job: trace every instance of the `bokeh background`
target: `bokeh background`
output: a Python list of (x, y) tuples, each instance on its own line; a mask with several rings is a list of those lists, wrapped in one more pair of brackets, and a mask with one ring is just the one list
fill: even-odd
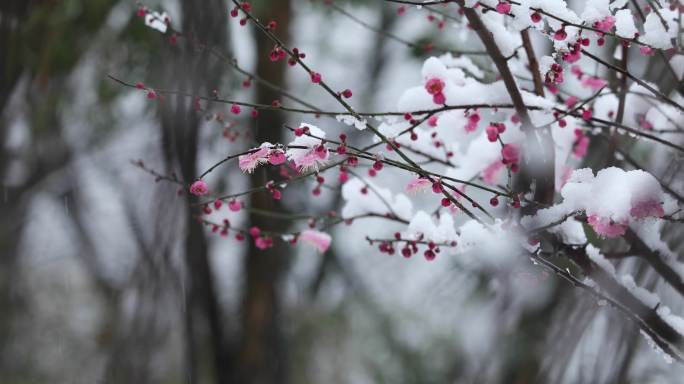
[[(372, 221), (334, 228), (333, 248), (324, 254), (279, 243), (265, 254), (248, 243), (218, 236), (195, 221), (187, 197), (174, 182), (157, 181), (133, 163), (141, 159), (148, 168), (187, 181), (223, 157), (264, 141), (289, 142), (283, 124), (295, 126), (304, 119), (326, 129), (330, 138), (350, 129), (334, 120), (263, 111), (256, 120), (245, 113), (233, 118), (227, 105), (203, 105), (204, 111), (196, 112), (190, 99), (170, 97), (161, 103), (109, 79), (108, 74), (132, 83), (141, 81), (154, 87), (207, 95), (216, 88), (221, 96), (269, 104), (275, 99), (289, 101), (278, 92), (255, 81), (243, 88), (248, 76), (235, 69), (234, 63), (322, 109), (337, 110), (335, 101), (323, 94), (304, 72), (267, 59), (273, 45), (251, 27), (243, 27), (229, 17), (227, 0), (146, 1), (148, 9), (168, 12), (173, 27), (185, 34), (176, 41), (146, 26), (136, 14), (139, 4), (128, 0), (3, 0), (0, 4), (0, 320), (0, 383), (629, 383), (679, 383), (684, 375), (681, 365), (667, 363), (623, 316), (526, 261), (505, 270), (473, 269), (453, 258), (438, 258), (435, 262), (382, 255), (362, 239), (377, 230), (392, 231), (384, 221)], [(479, 50), (474, 35), (428, 19), (426, 13), (411, 7), (399, 18), (396, 5), (377, 0), (353, 1), (262, 0), (253, 2), (255, 15), (278, 23), (277, 34), (307, 54), (307, 60), (331, 83), (354, 90), (353, 104), (365, 110), (393, 110), (403, 89), (420, 82), (420, 66), (429, 53), (419, 48), (428, 41), (453, 50)], [(282, 230), (306, 227), (307, 222), (263, 215), (263, 209), (312, 216), (341, 208), (339, 191), (327, 188), (320, 198), (312, 198), (312, 182), (289, 187), (281, 204), (260, 193), (244, 200), (249, 208), (229, 217), (232, 223)], [(209, 175), (208, 182), (215, 190), (233, 194), (275, 177), (263, 169), (249, 177), (230, 164)], [(623, 260), (617, 267), (634, 275), (641, 286), (656, 291), (677, 314), (684, 309), (683, 301), (637, 260)], [(676, 180), (680, 166), (652, 161), (648, 152), (634, 154), (665, 179)], [(656, 62), (642, 62), (641, 73), (666, 89), (672, 81)], [(379, 183), (400, 188), (403, 182), (381, 176)], [(682, 249), (677, 233), (670, 233), (672, 249)], [(417, 45), (413, 48), (387, 37), (388, 33)], [(367, 141), (365, 134), (352, 132), (350, 140)], [(377, 33), (357, 23), (349, 14), (382, 32)], [(488, 66), (485, 58), (473, 56), (477, 65)], [(548, 49), (541, 40), (536, 42), (539, 53)], [(225, 114), (223, 123), (210, 117)]]

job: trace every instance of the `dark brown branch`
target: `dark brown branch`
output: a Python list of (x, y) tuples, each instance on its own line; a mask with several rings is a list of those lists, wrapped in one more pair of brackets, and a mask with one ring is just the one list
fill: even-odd
[[(497, 68), (509, 95), (522, 122), (521, 130), (525, 133), (526, 147), (526, 160), (520, 176), (521, 185), (516, 189), (520, 192), (529, 189), (530, 184), (535, 183), (535, 201), (542, 203), (552, 203), (555, 189), (554, 166), (554, 146), (548, 130), (538, 130), (534, 129), (521, 93), (511, 72), (506, 59), (501, 52), (493, 36), (481, 19), (475, 9), (464, 7), (464, 1), (459, 2), (469, 23), (479, 37)], [(539, 156), (539, 163), (543, 163), (543, 167), (532, 166), (531, 156)], [(533, 52), (530, 56), (534, 57), (533, 48), (529, 46), (525, 49)]]
[[(623, 73), (621, 75), (619, 87), (619, 100), (616, 118), (616, 124), (623, 124), (627, 91), (627, 76)], [(615, 150), (618, 143), (617, 128), (614, 127), (611, 133), (608, 147), (607, 160), (607, 165), (613, 165), (615, 158)], [(622, 55), (619, 65), (625, 71), (627, 71), (628, 57), (629, 48), (623, 44), (622, 49)]]
[(529, 69), (532, 75), (533, 80), (534, 84), (535, 92), (538, 96), (544, 97), (544, 85), (541, 76), (539, 64), (535, 54), (531, 39), (529, 35), (529, 30), (525, 28), (521, 33), (523, 44), (524, 49), (525, 49), (529, 64)]

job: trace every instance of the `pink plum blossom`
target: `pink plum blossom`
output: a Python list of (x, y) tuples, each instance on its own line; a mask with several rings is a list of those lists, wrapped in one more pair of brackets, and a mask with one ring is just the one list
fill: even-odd
[(589, 76), (585, 76), (581, 83), (584, 87), (592, 88), (590, 89), (597, 91), (606, 86), (607, 85), (607, 81), (599, 78), (597, 77)]
[(445, 86), (445, 82), (438, 78), (434, 77), (427, 80), (425, 84), (425, 88), (428, 93), (433, 96), (433, 102), (436, 104), (446, 104), (446, 98), (443, 92)]
[(255, 238), (255, 245), (258, 249), (263, 250), (265, 250), (272, 247), (273, 246), (273, 242), (272, 238), (268, 237), (263, 237), (259, 236)]
[(499, 135), (499, 131), (497, 126), (490, 124), (486, 129), (486, 131), (487, 137), (490, 142), (496, 142)]
[(322, 253), (326, 251), (329, 247), (331, 242), (331, 237), (329, 234), (313, 230), (303, 230), (299, 236), (299, 240), (312, 246)]
[(573, 148), (573, 155), (578, 158), (583, 158), (587, 153), (589, 145), (589, 139), (582, 130), (576, 129), (575, 131), (576, 139)]
[(311, 149), (302, 156), (294, 160), (296, 166), (300, 169), (317, 169), (319, 165), (324, 164), (329, 158), (329, 152), (327, 148), (322, 145), (316, 147)]
[(496, 184), (496, 178), (501, 170), (504, 168), (504, 164), (501, 160), (497, 160), (492, 163), (483, 170), (481, 174), (482, 179), (487, 183), (491, 185)]
[(406, 187), (407, 194), (408, 193), (413, 194), (424, 191), (432, 185), (432, 183), (429, 179), (425, 178), (417, 178), (408, 183)]
[(571, 73), (577, 76), (579, 80), (580, 77), (583, 76), (583, 71), (579, 65), (573, 65), (571, 68)]
[(278, 165), (282, 164), (286, 162), (286, 157), (284, 152), (280, 150), (274, 150), (269, 154), (268, 159), (269, 163), (272, 165)]
[(291, 163), (294, 170), (300, 172), (303, 170), (311, 169), (316, 170), (329, 159), (330, 152), (324, 143), (325, 132), (318, 127), (308, 124), (303, 123), (300, 127), (295, 130), (295, 140), (289, 143), (289, 147), (286, 153), (286, 157)]
[(644, 115), (640, 115), (638, 118), (639, 122), (639, 124), (642, 129), (649, 130), (653, 129), (653, 125), (648, 121)]
[(587, 219), (588, 224), (591, 225), (595, 232), (599, 235), (603, 237), (614, 238), (625, 234), (628, 226), (626, 221), (620, 222), (616, 222), (609, 218), (600, 217), (596, 215), (590, 215)]
[(238, 160), (240, 169), (245, 172), (252, 173), (259, 165), (267, 162), (268, 160), (269, 148), (265, 147), (262, 147), (257, 150), (248, 154), (240, 156)]
[(652, 56), (655, 52), (656, 51), (652, 48), (647, 46), (642, 46), (639, 48), (642, 55), (647, 56)]
[(636, 219), (640, 219), (648, 217), (660, 217), (664, 216), (664, 210), (662, 204), (656, 200), (651, 199), (649, 200), (640, 201), (633, 205), (630, 211), (630, 215)]
[(554, 40), (558, 41), (562, 41), (566, 39), (567, 37), (567, 33), (564, 28), (562, 28), (554, 32)]
[(435, 104), (439, 104), (441, 105), (446, 103), (446, 98), (444, 94), (442, 93), (438, 93), (433, 95), (433, 101)]
[(240, 202), (236, 200), (231, 200), (228, 205), (230, 211), (235, 212), (241, 211), (240, 210), (242, 206)]
[(566, 62), (570, 63), (574, 63), (578, 61), (581, 57), (581, 51), (579, 50), (574, 50), (572, 51), (567, 53), (563, 55), (563, 60)]
[(468, 121), (466, 125), (465, 126), (465, 131), (468, 132), (472, 132), (476, 130), (481, 117), (480, 116), (479, 111), (476, 110), (468, 116)]
[(511, 6), (510, 3), (503, 1), (502, 1), (498, 3), (496, 7), (497, 12), (501, 13), (502, 14), (509, 14), (511, 10)]
[(502, 148), (501, 152), (504, 162), (508, 164), (514, 164), (519, 162), (519, 157), (520, 153), (518, 147), (512, 144), (505, 144)]
[(189, 189), (190, 193), (196, 196), (202, 196), (208, 193), (208, 187), (206, 183), (202, 180), (197, 180), (191, 185)]
[(565, 105), (569, 108), (573, 108), (576, 104), (578, 102), (578, 98), (575, 96), (569, 96), (565, 101)]
[(442, 80), (438, 78), (431, 78), (426, 81), (425, 86), (426, 91), (430, 94), (433, 95), (437, 94), (442, 93), (445, 86), (445, 82)]

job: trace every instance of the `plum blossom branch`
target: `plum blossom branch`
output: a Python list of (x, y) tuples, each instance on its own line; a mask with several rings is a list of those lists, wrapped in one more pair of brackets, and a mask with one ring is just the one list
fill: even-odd
[[(361, 120), (361, 116), (344, 100), (340, 94), (336, 92), (324, 81), (306, 64), (302, 60), (299, 54), (296, 54), (291, 50), (274, 34), (248, 11), (242, 8), (237, 0), (232, 0), (236, 7), (241, 8), (245, 15), (250, 20), (271, 40), (279, 47), (290, 55), (290, 57), (314, 79), (316, 79), (315, 83), (319, 85), (325, 90), (354, 117)], [(412, 159), (402, 152), (393, 141), (390, 140), (371, 124), (365, 124), (378, 138), (389, 146), (403, 159), (408, 163), (421, 171), (421, 174), (427, 176), (431, 181), (436, 182), (432, 177), (424, 173), (421, 167), (415, 163)], [(448, 199), (468, 216), (477, 221), (481, 220), (466, 208), (452, 196), (445, 191), (441, 191), (447, 199)]]
[[(649, 134), (637, 129), (613, 122), (595, 117), (584, 119), (588, 122), (597, 123), (601, 124), (605, 128), (614, 127), (634, 135), (646, 138), (669, 147), (678, 150), (676, 151), (684, 152), (684, 147), (682, 147), (669, 141), (660, 138), (654, 135)], [(585, 118), (580, 113), (572, 112), (568, 115), (581, 118)], [(559, 109), (555, 110), (563, 111)]]
[(605, 66), (614, 71), (618, 72), (634, 81), (652, 93), (661, 100), (670, 105), (684, 112), (684, 107), (650, 85), (644, 81), (630, 73), (630, 72), (614, 65), (590, 53), (584, 49), (580, 50), (584, 55)]
[(391, 33), (373, 26), (358, 18), (333, 2), (330, 2), (325, 4), (332, 9), (348, 18), (363, 27), (369, 30), (413, 49), (419, 49), (426, 52), (434, 50), (443, 53), (448, 53), (458, 55), (486, 55), (487, 53), (483, 51), (452, 50), (439, 47), (434, 47), (428, 44), (424, 46), (421, 46), (415, 43), (410, 42)]
[(140, 160), (131, 160), (130, 163), (139, 168), (145, 172), (155, 177), (155, 181), (163, 181), (161, 180), (168, 181), (183, 186), (187, 185), (179, 179), (175, 173), (170, 176), (164, 175), (153, 169), (148, 167), (143, 161), (144, 160), (138, 159)]
[[(110, 79), (126, 87), (147, 91), (153, 91), (158, 94), (166, 94), (182, 96), (193, 99), (197, 99), (213, 103), (228, 104), (249, 107), (260, 110), (276, 110), (302, 114), (326, 116), (337, 116), (344, 115), (351, 116), (355, 114), (348, 111), (328, 111), (316, 109), (306, 109), (282, 106), (282, 105), (272, 105), (254, 103), (238, 100), (220, 98), (220, 97), (193, 94), (181, 91), (173, 90), (161, 89), (145, 85), (141, 83), (137, 84), (130, 83), (118, 78), (111, 74), (107, 74)], [(472, 103), (474, 104), (452, 105), (445, 105), (441, 107), (432, 109), (424, 109), (409, 111), (389, 111), (367, 112), (354, 112), (360, 116), (378, 117), (385, 116), (402, 116), (409, 114), (416, 116), (428, 114), (434, 114), (447, 111), (456, 110), (487, 109), (505, 109), (514, 108), (514, 105), (507, 103), (496, 104), (488, 103)], [(526, 106), (527, 109), (534, 110), (538, 110), (542, 107), (536, 106)]]

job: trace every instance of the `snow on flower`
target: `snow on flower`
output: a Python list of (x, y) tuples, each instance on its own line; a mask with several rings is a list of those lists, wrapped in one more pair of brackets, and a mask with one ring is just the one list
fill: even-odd
[(629, 9), (623, 9), (616, 12), (615, 16), (616, 34), (621, 37), (629, 39), (634, 38), (638, 31), (634, 23), (634, 17)]
[[(664, 7), (657, 15), (654, 11), (648, 14), (643, 25), (645, 32), (641, 40), (650, 46), (657, 49), (667, 49), (671, 48), (671, 38), (676, 36), (677, 30), (676, 16), (678, 12), (671, 11)], [(665, 20), (668, 27), (666, 30), (660, 18), (661, 17)]]
[(345, 124), (349, 126), (353, 126), (357, 129), (359, 130), (363, 130), (367, 128), (367, 121), (366, 119), (360, 120), (350, 115), (339, 115), (335, 116), (336, 120)]
[(459, 229), (460, 234), (457, 241), (460, 252), (469, 263), (481, 266), (488, 269), (504, 269), (519, 260), (516, 249), (522, 250), (520, 246), (522, 240), (515, 232), (505, 228), (502, 221), (497, 219), (493, 225), (485, 225), (474, 220), (466, 221)]
[(608, 0), (594, 0), (585, 2), (585, 7), (581, 15), (582, 19), (590, 23), (597, 23), (603, 20), (607, 17), (611, 15), (611, 13)]
[(596, 215), (592, 215), (587, 218), (587, 223), (601, 236), (610, 238), (615, 237), (621, 236), (625, 234), (628, 227), (627, 221), (615, 222), (608, 218), (601, 218)]
[(630, 211), (630, 215), (635, 218), (639, 219), (649, 217), (660, 217), (664, 216), (664, 210), (662, 205), (660, 201), (654, 200), (642, 200), (634, 203)]
[(326, 251), (329, 247), (331, 242), (331, 237), (329, 234), (313, 230), (303, 230), (299, 235), (299, 240), (312, 246), (322, 253)]
[(408, 237), (417, 239), (422, 235), (424, 239), (437, 243), (441, 243), (455, 241), (457, 237), (452, 216), (447, 214), (440, 215), (437, 225), (435, 224), (429, 214), (423, 211), (418, 211), (411, 220), (407, 232)]
[(289, 147), (307, 147), (305, 148), (289, 148), (286, 153), (288, 159), (294, 162), (295, 166), (302, 170), (316, 170), (329, 159), (329, 151), (324, 145), (321, 139), (325, 138), (325, 132), (313, 125), (302, 123), (301, 128), (308, 128), (309, 135), (303, 135), (296, 137), (293, 141), (289, 143)]
[(597, 234), (607, 237), (614, 237), (623, 235), (628, 227), (640, 220), (661, 217), (668, 212), (674, 212), (676, 205), (675, 201), (663, 192), (658, 181), (650, 174), (641, 170), (625, 171), (615, 167), (611, 167), (601, 170), (594, 176), (591, 170), (586, 168), (574, 171), (561, 191), (563, 202), (550, 208), (539, 210), (535, 217), (528, 217), (523, 220), (523, 225), (529, 225), (533, 223), (549, 224), (567, 215), (579, 212), (586, 212), (587, 220)]

